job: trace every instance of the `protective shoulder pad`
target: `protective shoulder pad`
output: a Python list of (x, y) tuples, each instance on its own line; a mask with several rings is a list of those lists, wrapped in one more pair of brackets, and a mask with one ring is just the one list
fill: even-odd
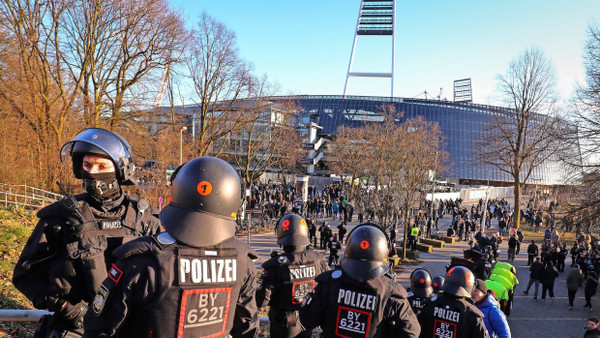
[(49, 205), (41, 209), (37, 212), (37, 217), (41, 219), (46, 218), (60, 216), (64, 216), (65, 212), (63, 207), (60, 203), (60, 201)]
[[(67, 214), (70, 213), (68, 205), (71, 203), (69, 197), (65, 196), (60, 200), (47, 206), (43, 208), (37, 212), (37, 217), (41, 219), (43, 218), (56, 217), (63, 217)], [(80, 194), (72, 196), (76, 201), (81, 201), (85, 199), (85, 194)]]
[(258, 253), (251, 249), (250, 249), (247, 254), (248, 256), (251, 260), (255, 260), (259, 258), (259, 257)]
[(337, 279), (343, 275), (342, 270), (338, 269), (334, 270), (330, 270), (322, 273), (315, 278), (316, 283), (317, 282), (321, 282), (330, 281), (336, 279)]
[(144, 253), (153, 251), (157, 249), (157, 247), (154, 236), (150, 237), (141, 237), (128, 242), (122, 245), (113, 251), (113, 256), (117, 258), (125, 259), (131, 256)]
[(259, 256), (251, 247), (234, 237), (233, 238), (240, 246), (240, 251), (238, 252), (243, 252), (245, 249), (247, 253), (247, 255), (251, 260), (255, 260), (259, 258)]
[(262, 265), (263, 269), (276, 268), (280, 266), (281, 265), (278, 261), (281, 256), (279, 255), (276, 256), (271, 258), (264, 263)]
[(391, 293), (392, 295), (398, 298), (408, 298), (408, 294), (406, 290), (399, 284), (391, 280), (390, 279)]

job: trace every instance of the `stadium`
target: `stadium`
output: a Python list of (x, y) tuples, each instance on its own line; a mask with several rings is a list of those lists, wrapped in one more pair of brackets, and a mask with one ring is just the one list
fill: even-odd
[[(301, 108), (299, 126), (316, 129), (316, 137), (306, 139), (315, 151), (309, 158), (311, 164), (316, 166), (320, 160), (327, 160), (326, 143), (335, 136), (337, 128), (343, 125), (357, 127), (368, 121), (382, 121), (384, 117), (380, 115), (382, 104), (392, 104), (398, 112), (402, 112), (402, 119), (421, 116), (426, 120), (438, 123), (443, 134), (446, 150), (449, 154), (449, 169), (444, 175), (450, 183), (506, 185), (513, 180), (507, 173), (502, 172), (495, 167), (479, 163), (476, 158), (475, 147), (486, 131), (485, 125), (493, 122), (494, 114), (507, 108), (461, 102), (402, 98), (345, 96), (289, 96), (278, 99), (294, 100)], [(530, 181), (536, 184), (553, 185), (564, 184), (565, 169), (558, 163), (549, 161), (534, 169)]]

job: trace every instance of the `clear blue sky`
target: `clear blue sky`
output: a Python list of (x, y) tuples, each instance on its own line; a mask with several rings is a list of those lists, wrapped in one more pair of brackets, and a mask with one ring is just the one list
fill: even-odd
[[(471, 0), (423, 1), (406, 0), (396, 2), (396, 66), (394, 92), (395, 97), (423, 97), (424, 90), (436, 97), (443, 88), (442, 96), (452, 100), (454, 79), (472, 78), (474, 103), (498, 104), (496, 88), (498, 74), (506, 72), (510, 61), (532, 45), (540, 48), (555, 66), (558, 83), (557, 90), (563, 99), (570, 97), (576, 81), (583, 81), (582, 55), (588, 24), (600, 21), (600, 0), (527, 0), (479, 1)], [(361, 0), (312, 0), (308, 1), (270, 0), (170, 0), (173, 6), (182, 10), (188, 22), (193, 23), (204, 10), (235, 32), (242, 57), (253, 64), (257, 73), (266, 75), (281, 85), (281, 94), (342, 95)], [(391, 38), (359, 38), (353, 71), (388, 71), (391, 60)], [(350, 83), (348, 94), (389, 96), (389, 80), (353, 78)]]

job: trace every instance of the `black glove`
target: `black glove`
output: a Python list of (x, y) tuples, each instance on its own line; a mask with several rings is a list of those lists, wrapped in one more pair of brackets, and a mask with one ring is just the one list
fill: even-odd
[(87, 302), (81, 301), (76, 304), (72, 304), (68, 302), (64, 303), (64, 304), (60, 310), (58, 310), (58, 313), (62, 318), (73, 326), (73, 328), (78, 329), (83, 327), (83, 321), (85, 313), (87, 312), (88, 306)]

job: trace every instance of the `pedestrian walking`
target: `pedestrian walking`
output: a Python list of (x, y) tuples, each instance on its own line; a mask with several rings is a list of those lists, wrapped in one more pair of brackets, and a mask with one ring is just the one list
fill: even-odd
[(584, 277), (580, 269), (578, 264), (574, 264), (571, 270), (567, 276), (566, 281), (568, 293), (569, 306), (569, 310), (572, 310), (575, 297), (578, 290), (582, 285), (584, 281)]
[(542, 278), (542, 275), (544, 270), (544, 266), (541, 262), (541, 257), (536, 257), (534, 263), (530, 267), (530, 276), (528, 284), (526, 290), (522, 292), (527, 296), (531, 286), (535, 284), (534, 293), (534, 301), (537, 301), (539, 285)]
[(508, 262), (512, 262), (514, 261), (517, 249), (518, 241), (515, 235), (516, 234), (512, 234), (509, 239), (508, 242), (508, 247), (507, 251), (508, 255)]
[(598, 275), (595, 270), (593, 265), (588, 265), (588, 272), (586, 280), (586, 284), (584, 289), (584, 293), (586, 302), (585, 307), (591, 312), (592, 310), (591, 299), (596, 293), (599, 281)]
[(554, 284), (555, 280), (559, 275), (557, 270), (552, 263), (553, 262), (548, 262), (542, 274), (542, 280), (541, 278), (542, 286), (542, 301), (545, 301), (546, 296), (546, 292), (548, 292), (552, 303), (554, 300)]
[(346, 224), (346, 222), (345, 221), (338, 225), (338, 240), (342, 243), (343, 243), (344, 237), (347, 231)]

